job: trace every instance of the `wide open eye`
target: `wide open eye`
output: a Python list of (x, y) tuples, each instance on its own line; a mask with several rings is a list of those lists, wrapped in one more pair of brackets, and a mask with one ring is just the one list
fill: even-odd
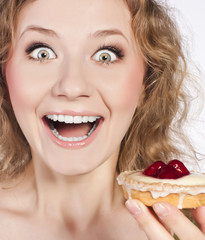
[(94, 61), (95, 60), (102, 63), (108, 63), (113, 62), (117, 60), (117, 54), (116, 54), (113, 52), (109, 50), (105, 49), (104, 50), (100, 50), (94, 54), (93, 59), (94, 57)]
[(37, 48), (32, 51), (31, 52), (29, 55), (31, 58), (38, 60), (43, 60), (41, 61), (46, 60), (54, 59), (56, 58), (56, 54), (53, 51), (53, 50), (47, 47), (39, 47)]

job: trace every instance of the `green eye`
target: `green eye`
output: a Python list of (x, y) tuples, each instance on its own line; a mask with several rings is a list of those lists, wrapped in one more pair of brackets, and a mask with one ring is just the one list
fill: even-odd
[(111, 61), (111, 57), (110, 54), (106, 53), (101, 53), (99, 57), (99, 61), (105, 63), (106, 63)]
[(43, 47), (39, 47), (41, 48), (36, 48), (30, 55), (31, 57), (35, 59), (44, 60), (55, 59), (56, 57), (55, 53), (49, 48)]
[(96, 53), (95, 54), (93, 58), (95, 59), (93, 60), (95, 60), (102, 63), (109, 63), (114, 61), (118, 59), (117, 58), (116, 54), (111, 51), (104, 49), (106, 50), (101, 50)]
[(41, 59), (49, 59), (49, 52), (45, 50), (42, 50), (38, 52), (38, 58)]

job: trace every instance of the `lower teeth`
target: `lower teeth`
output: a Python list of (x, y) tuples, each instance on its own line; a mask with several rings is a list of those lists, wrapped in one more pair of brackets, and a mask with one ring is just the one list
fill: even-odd
[(51, 122), (49, 125), (50, 129), (55, 136), (59, 139), (66, 142), (76, 142), (81, 141), (85, 139), (92, 134), (95, 129), (96, 129), (97, 125), (96, 123), (94, 124), (92, 128), (87, 135), (80, 137), (64, 137), (60, 135), (56, 129), (55, 129), (53, 124)]

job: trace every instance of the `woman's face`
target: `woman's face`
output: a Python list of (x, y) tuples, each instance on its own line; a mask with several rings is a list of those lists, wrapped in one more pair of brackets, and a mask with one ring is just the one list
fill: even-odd
[(131, 18), (128, 10), (122, 0), (41, 0), (29, 4), (21, 11), (18, 19), (13, 51), (11, 57), (6, 66), (6, 76), (12, 105), (18, 122), (31, 147), (34, 161), (42, 161), (53, 170), (66, 175), (87, 173), (106, 161), (110, 161), (119, 148), (120, 143), (128, 128), (138, 103), (140, 93), (142, 89), (142, 84), (144, 73), (144, 65), (143, 60), (135, 44), (131, 26)]

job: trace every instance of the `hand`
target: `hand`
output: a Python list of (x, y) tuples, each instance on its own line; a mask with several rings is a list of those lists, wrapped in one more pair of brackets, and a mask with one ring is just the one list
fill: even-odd
[(193, 217), (201, 231), (205, 234), (205, 206), (195, 209), (192, 210)]
[(199, 228), (188, 219), (184, 215), (180, 210), (173, 206), (167, 203), (162, 202), (154, 204), (153, 209), (156, 216), (153, 214), (151, 209), (149, 209), (138, 200), (128, 200), (126, 203), (126, 207), (136, 220), (141, 228), (146, 234), (149, 240), (174, 240), (174, 239), (171, 233), (175, 233), (180, 240), (191, 240), (195, 239), (200, 240), (205, 240), (205, 207), (198, 208), (193, 211), (194, 217), (196, 221), (199, 225)]

